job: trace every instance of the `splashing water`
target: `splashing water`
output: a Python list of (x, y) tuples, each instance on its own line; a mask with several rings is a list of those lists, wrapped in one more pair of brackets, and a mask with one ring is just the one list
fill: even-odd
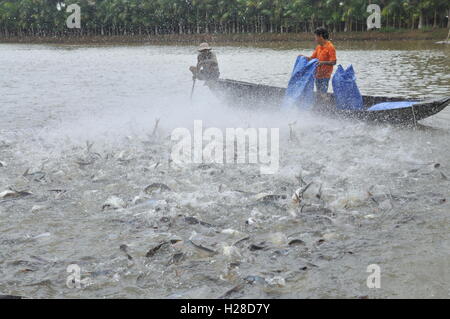
[[(12, 188), (18, 195), (0, 198), (0, 260), (1, 268), (0, 293), (40, 297), (161, 297), (165, 298), (240, 297), (394, 297), (448, 297), (449, 204), (448, 123), (443, 114), (444, 127), (424, 127), (417, 130), (330, 119), (309, 114), (251, 110), (233, 107), (216, 98), (205, 86), (197, 85), (192, 103), (189, 99), (191, 83), (187, 67), (195, 61), (195, 49), (184, 47), (101, 47), (94, 48), (3, 45), (1, 94), (3, 98), (0, 143), (0, 192)], [(194, 120), (202, 120), (205, 128), (280, 128), (280, 171), (274, 175), (260, 175), (257, 165), (177, 164), (170, 163), (171, 132), (178, 127), (192, 128)], [(262, 49), (218, 48), (222, 73), (231, 78), (282, 85), (288, 80), (293, 52)], [(382, 290), (368, 290), (366, 267), (377, 263), (382, 269)], [(82, 290), (66, 287), (67, 268), (72, 263), (81, 267)], [(311, 183), (298, 204), (290, 201), (294, 191)], [(363, 61), (365, 51), (341, 51), (345, 61), (354, 55)], [(407, 52), (417, 57), (430, 56), (430, 52), (417, 50)], [(436, 90), (446, 91), (441, 83), (433, 82)], [(442, 51), (431, 51), (433, 59), (442, 56)], [(405, 89), (406, 78), (395, 84)], [(381, 82), (382, 74), (370, 81)], [(375, 87), (380, 93), (387, 87)], [(32, 193), (26, 196), (19, 191)]]

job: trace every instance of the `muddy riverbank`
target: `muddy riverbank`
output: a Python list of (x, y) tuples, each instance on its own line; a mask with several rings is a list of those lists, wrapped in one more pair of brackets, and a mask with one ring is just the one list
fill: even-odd
[[(63, 37), (37, 37), (23, 36), (1, 37), (0, 43), (69, 44), (143, 44), (147, 43), (156, 44), (172, 44), (193, 45), (207, 41), (219, 45), (253, 45), (257, 44), (262, 45), (273, 42), (278, 44), (283, 43), (311, 41), (312, 37), (311, 33), (286, 33), (282, 34), (268, 33), (261, 34), (202, 34), (180, 35), (175, 34), (165, 35), (139, 35), (117, 36), (99, 36), (77, 35), (67, 35)], [(401, 30), (386, 32), (379, 31), (357, 32), (342, 32), (332, 34), (332, 39), (336, 41), (396, 41), (419, 40), (431, 40), (442, 41), (446, 39), (448, 33), (448, 29), (431, 29), (426, 31), (410, 30)]]

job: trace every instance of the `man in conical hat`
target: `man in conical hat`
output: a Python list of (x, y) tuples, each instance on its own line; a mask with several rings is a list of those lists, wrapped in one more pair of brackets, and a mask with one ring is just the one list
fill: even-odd
[(218, 63), (216, 55), (212, 50), (208, 43), (201, 43), (198, 49), (199, 54), (197, 60), (197, 66), (191, 66), (190, 70), (193, 74), (194, 78), (205, 81), (217, 80), (220, 75)]

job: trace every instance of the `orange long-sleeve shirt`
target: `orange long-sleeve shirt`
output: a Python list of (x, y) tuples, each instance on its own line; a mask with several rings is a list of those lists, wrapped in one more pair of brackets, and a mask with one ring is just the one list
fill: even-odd
[[(323, 45), (318, 45), (313, 53), (311, 57), (312, 59), (317, 58), (320, 62), (324, 61), (329, 62), (337, 60), (336, 55), (336, 51), (334, 46), (329, 40)], [(316, 74), (316, 78), (320, 79), (327, 78), (331, 78), (333, 70), (333, 65), (322, 65), (317, 67)]]

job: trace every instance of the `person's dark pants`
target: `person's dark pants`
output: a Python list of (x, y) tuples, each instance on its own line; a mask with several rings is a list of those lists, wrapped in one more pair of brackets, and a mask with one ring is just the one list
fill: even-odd
[(330, 78), (317, 79), (316, 77), (315, 82), (317, 92), (316, 97), (315, 109), (321, 111), (328, 111), (333, 109), (334, 107), (331, 103), (327, 94), (329, 85)]
[(315, 81), (317, 92), (322, 93), (327, 93), (328, 91), (329, 84), (330, 78), (326, 78), (320, 79), (316, 78)]
[(198, 80), (205, 81), (215, 81), (219, 79), (220, 75), (219, 73), (212, 73), (200, 72), (196, 75)]

